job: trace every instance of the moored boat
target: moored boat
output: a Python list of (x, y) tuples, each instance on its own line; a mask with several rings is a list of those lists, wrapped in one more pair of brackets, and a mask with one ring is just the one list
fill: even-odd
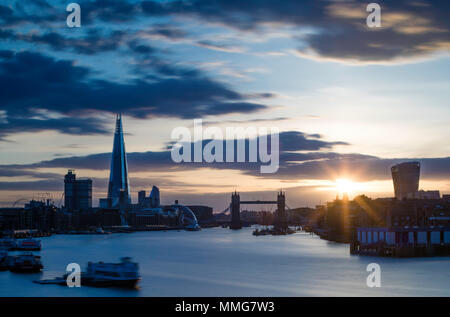
[(6, 249), (0, 249), (0, 271), (3, 271), (8, 270), (8, 253)]
[(16, 248), (17, 244), (15, 239), (9, 238), (2, 238), (4, 239), (0, 239), (0, 249), (13, 250)]
[(40, 256), (37, 256), (30, 252), (25, 252), (25, 253), (10, 257), (9, 264), (9, 270), (12, 272), (40, 272), (43, 268), (40, 258)]
[(26, 238), (28, 239), (24, 239), (18, 240), (16, 248), (17, 250), (26, 251), (40, 251), (41, 249), (41, 241), (36, 239), (30, 238)]

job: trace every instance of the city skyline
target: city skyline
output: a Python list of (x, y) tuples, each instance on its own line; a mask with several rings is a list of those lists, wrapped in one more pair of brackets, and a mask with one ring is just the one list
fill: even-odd
[[(382, 1), (382, 29), (374, 30), (365, 27), (366, 9), (357, 1), (287, 2), (282, 6), (273, 3), (258, 3), (258, 15), (252, 1), (245, 7), (234, 2), (218, 1), (209, 4), (194, 0), (188, 10), (181, 2), (146, 1), (142, 3), (116, 0), (103, 5), (101, 1), (81, 1), (82, 28), (72, 29), (65, 27), (66, 13), (63, 1), (30, 1), (25, 4), (14, 1), (0, 1), (2, 16), (0, 70), (2, 93), (0, 116), (0, 205), (9, 206), (22, 197), (29, 199), (43, 192), (51, 193), (57, 202), (64, 188), (63, 178), (68, 169), (76, 169), (78, 177), (93, 178), (93, 205), (107, 195), (114, 119), (118, 111), (123, 114), (128, 155), (130, 187), (133, 201), (137, 201), (137, 191), (156, 185), (162, 190), (161, 203), (172, 203), (175, 198), (186, 204), (202, 203), (221, 211), (229, 202), (230, 193), (236, 190), (250, 199), (265, 199), (280, 189), (286, 190), (290, 206), (313, 206), (331, 199), (344, 190), (351, 191), (351, 196), (364, 193), (371, 197), (394, 197), (390, 167), (404, 161), (418, 161), (421, 165), (420, 189), (440, 190), (442, 194), (450, 194), (449, 95), (449, 25), (444, 12), (449, 10), (448, 4), (441, 2)], [(191, 127), (194, 118), (202, 118), (205, 124), (222, 128), (231, 126), (280, 127), (280, 170), (272, 175), (262, 175), (249, 165), (203, 164), (183, 166), (170, 161), (171, 130), (179, 126)], [(340, 29), (335, 35), (329, 29)]]

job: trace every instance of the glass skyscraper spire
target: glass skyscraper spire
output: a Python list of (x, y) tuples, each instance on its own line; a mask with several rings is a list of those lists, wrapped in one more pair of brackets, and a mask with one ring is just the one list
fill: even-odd
[(110, 200), (112, 207), (116, 207), (120, 204), (127, 204), (131, 203), (131, 199), (129, 187), (128, 170), (125, 146), (123, 132), (121, 114), (118, 114), (116, 118), (116, 125), (114, 137), (113, 150), (111, 159), (110, 176), (108, 190), (108, 199)]

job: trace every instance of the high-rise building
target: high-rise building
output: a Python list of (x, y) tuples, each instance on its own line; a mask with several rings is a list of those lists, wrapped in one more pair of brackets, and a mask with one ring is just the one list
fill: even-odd
[(393, 166), (391, 169), (392, 176), (394, 185), (395, 197), (400, 200), (410, 197), (415, 197), (419, 189), (420, 169), (420, 162), (406, 162)]
[(131, 199), (129, 187), (128, 170), (123, 131), (121, 115), (119, 113), (116, 118), (116, 125), (114, 137), (113, 150), (111, 159), (110, 176), (108, 190), (108, 199), (110, 202), (112, 207), (117, 207), (121, 205), (131, 204)]
[(65, 176), (64, 183), (64, 204), (66, 209), (70, 211), (77, 210), (86, 210), (92, 208), (92, 180), (88, 179), (76, 180), (76, 174), (73, 173), (73, 170), (69, 170)]
[(144, 190), (138, 192), (138, 206), (141, 208), (159, 208), (160, 206), (160, 192), (158, 188), (159, 187), (153, 186), (149, 196), (147, 198), (146, 195), (146, 191)]
[(160, 206), (160, 192), (158, 187), (154, 186), (153, 186), (149, 197), (150, 199), (151, 206), (152, 208), (156, 208)]
[(144, 204), (146, 196), (146, 191), (144, 190), (142, 190), (138, 192), (138, 204), (142, 206)]

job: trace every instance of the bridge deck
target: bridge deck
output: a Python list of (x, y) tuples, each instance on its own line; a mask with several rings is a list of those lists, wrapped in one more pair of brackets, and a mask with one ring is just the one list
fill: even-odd
[(240, 201), (240, 204), (276, 204), (279, 202), (275, 201)]

